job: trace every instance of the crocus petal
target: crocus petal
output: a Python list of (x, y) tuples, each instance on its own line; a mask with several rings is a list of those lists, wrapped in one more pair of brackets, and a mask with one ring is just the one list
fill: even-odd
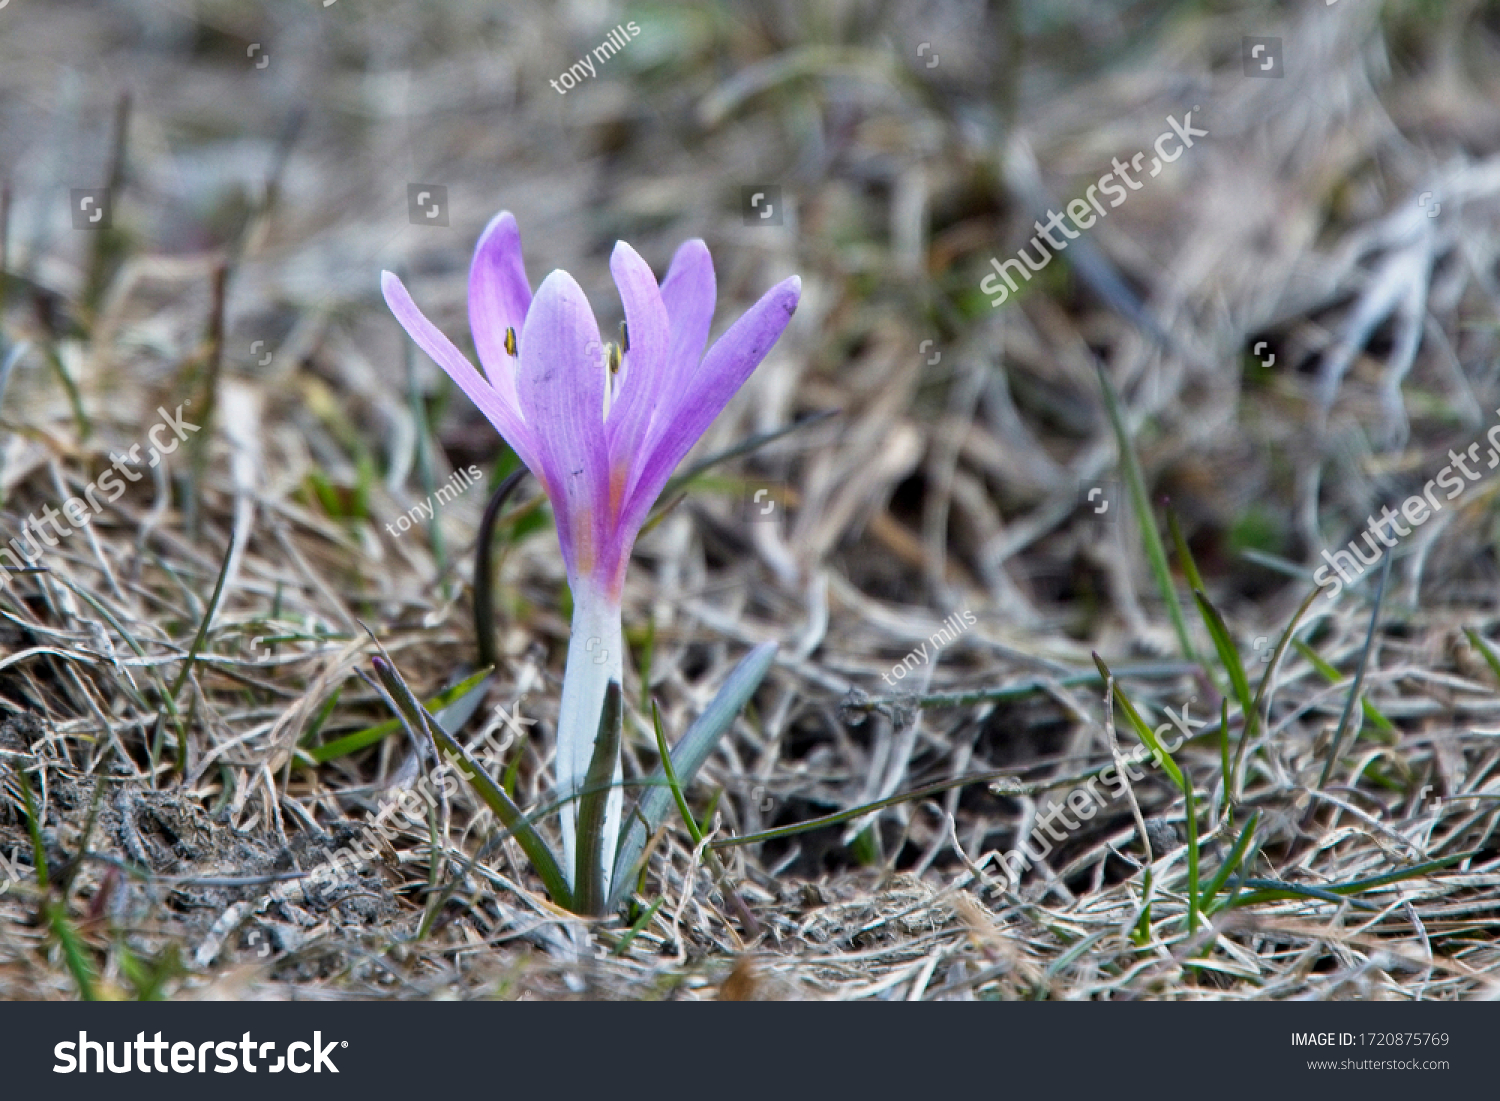
[(494, 426), (526, 465), (535, 471), (535, 435), (524, 420), (518, 403), (512, 396), (509, 400), (486, 381), (457, 347), (422, 314), (399, 279), (392, 272), (384, 271), (381, 277), (382, 292), (389, 308), (414, 342), (445, 371)]
[(519, 230), (514, 216), (507, 210), (496, 216), (485, 229), (476, 246), (470, 269), (468, 306), (471, 331), (480, 362), (495, 389), (513, 405), (516, 399), (515, 372), (517, 360), (505, 350), (506, 330), (513, 327), (519, 339), (532, 296), (523, 263)]
[(526, 316), (517, 386), (528, 429), (533, 431), (540, 468), (533, 466), (552, 502), (569, 579), (576, 589), (580, 578), (592, 573), (602, 548), (613, 535), (614, 524), (607, 510), (607, 455), (603, 427), (603, 371), (589, 345), (600, 341), (596, 322), (582, 289), (568, 273), (557, 269), (542, 282)]
[(712, 260), (706, 245), (700, 238), (683, 242), (677, 251), (660, 288), (668, 313), (672, 331), (671, 349), (662, 392), (669, 395), (683, 395), (703, 356), (715, 309), (716, 283)]
[(640, 461), (644, 441), (653, 415), (666, 396), (664, 385), (672, 334), (667, 310), (652, 270), (632, 247), (620, 240), (614, 248), (610, 265), (624, 308), (630, 347), (623, 370), (629, 371), (606, 422), (611, 463), (611, 510), (618, 513), (633, 466)]
[(663, 417), (653, 424), (645, 460), (641, 465), (620, 520), (623, 544), (630, 546), (647, 512), (679, 463), (748, 378), (782, 334), (800, 298), (800, 277), (793, 276), (772, 288), (725, 332), (708, 352), (670, 417)]

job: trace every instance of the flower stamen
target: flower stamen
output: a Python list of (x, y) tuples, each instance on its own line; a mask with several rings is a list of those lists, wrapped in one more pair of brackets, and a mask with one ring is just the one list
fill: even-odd
[(621, 361), (621, 355), (618, 347), (612, 342), (606, 342), (603, 346), (601, 358), (605, 371), (604, 375), (603, 394), (604, 403), (603, 416), (607, 418), (613, 403), (615, 391), (617, 387), (617, 374)]
[(508, 327), (506, 331), (504, 346), (507, 353), (514, 358), (518, 353), (517, 339), (514, 327)]

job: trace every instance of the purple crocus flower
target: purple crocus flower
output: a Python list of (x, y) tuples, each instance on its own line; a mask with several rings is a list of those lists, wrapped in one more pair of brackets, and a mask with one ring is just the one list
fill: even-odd
[[(625, 241), (617, 242), (609, 262), (626, 314), (618, 345), (601, 343), (596, 319), (578, 283), (562, 269), (548, 274), (534, 297), (524, 269), (517, 221), (508, 211), (493, 218), (476, 245), (469, 281), (469, 320), (483, 374), (421, 313), (396, 275), (382, 273), (384, 299), (413, 340), (447, 372), (501, 434), (539, 482), (552, 504), (575, 609), (558, 724), (557, 778), (561, 795), (575, 791), (588, 768), (607, 684), (622, 679), (621, 599), (625, 570), (642, 523), (673, 471), (780, 337), (799, 301), (800, 279), (794, 276), (773, 287), (704, 354), (715, 304), (716, 284), (711, 258), (702, 239), (681, 244), (660, 286), (645, 261)], [(606, 806), (604, 875), (612, 865), (623, 797), (617, 785)], [(564, 869), (573, 875), (577, 801), (563, 815)]]

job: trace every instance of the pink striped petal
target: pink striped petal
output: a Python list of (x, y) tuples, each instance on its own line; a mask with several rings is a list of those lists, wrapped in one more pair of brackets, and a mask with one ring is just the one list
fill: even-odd
[(653, 425), (647, 455), (627, 499), (619, 524), (627, 545), (633, 541), (647, 513), (675, 469), (778, 340), (794, 312), (800, 297), (800, 277), (793, 276), (772, 288), (725, 332), (707, 353), (672, 415)]
[(516, 401), (515, 372), (517, 360), (505, 351), (506, 330), (513, 327), (519, 339), (532, 297), (530, 285), (525, 272), (518, 226), (512, 213), (504, 211), (491, 220), (477, 243), (471, 264), (469, 283), (469, 316), (472, 334), (480, 363), (495, 389), (512, 404)]
[(605, 548), (613, 540), (615, 525), (607, 507), (607, 455), (603, 427), (603, 374), (597, 353), (588, 347), (599, 340), (597, 324), (582, 289), (568, 272), (556, 270), (542, 282), (526, 316), (517, 383), (521, 407), (535, 439), (544, 487), (552, 502), (570, 582), (576, 587), (580, 578), (592, 575)]
[(422, 314), (399, 279), (392, 272), (384, 271), (381, 277), (382, 292), (389, 308), (415, 343), (444, 370), (494, 426), (525, 464), (535, 472), (537, 468), (535, 436), (529, 425), (524, 421), (519, 404), (513, 397), (508, 400), (485, 379), (451, 341)]

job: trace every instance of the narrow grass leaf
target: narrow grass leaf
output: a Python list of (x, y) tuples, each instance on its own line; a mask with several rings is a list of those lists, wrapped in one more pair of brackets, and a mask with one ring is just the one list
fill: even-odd
[(1260, 819), (1260, 810), (1252, 813), (1220, 868), (1203, 890), (1200, 899), (1200, 907), (1206, 912), (1212, 913), (1212, 903), (1227, 881), (1230, 875), (1236, 871), (1248, 848)]
[(1471, 644), (1482, 656), (1497, 679), (1500, 680), (1500, 659), (1486, 641), (1474, 630), (1465, 627), (1464, 632)]
[(448, 732), (420, 706), (393, 666), (386, 658), (378, 656), (372, 662), (395, 708), (415, 738), (419, 731), (426, 730), (430, 738), (446, 752), (460, 759), (464, 767), (461, 771), (480, 797), (503, 824), (516, 838), (555, 903), (572, 909), (572, 892), (556, 858), (533, 824), (504, 791)]
[[(1298, 640), (1293, 643), (1298, 652), (1312, 664), (1315, 670), (1331, 684), (1337, 684), (1346, 678), (1335, 667), (1305, 643)], [(1361, 699), (1362, 713), (1378, 728), (1389, 735), (1399, 735), (1394, 725), (1375, 704), (1367, 699)]]
[(1116, 437), (1121, 467), (1138, 521), (1148, 560), (1176, 632), (1183, 655), (1189, 662), (1199, 663), (1189, 634), (1185, 617), (1173, 582), (1164, 547), (1154, 516), (1139, 463), (1123, 417), (1120, 400), (1102, 364), (1096, 364), (1107, 412)]
[(680, 815), (695, 847), (702, 842), (703, 834), (688, 805), (685, 794), (679, 781), (672, 763), (672, 757), (661, 724), (659, 710), (652, 700), (653, 726), (664, 773)]
[[(1144, 721), (1126, 696), (1116, 680), (1114, 684), (1114, 695), (1122, 710), (1142, 741), (1152, 750), (1154, 756), (1179, 789), (1186, 792), (1187, 781), (1180, 769), (1149, 726)], [(1096, 652), (1093, 656), (1103, 676), (1108, 680), (1111, 676), (1108, 667)]]
[[(327, 743), (309, 749), (306, 754), (319, 765), (337, 757), (356, 752), (383, 739), (402, 728), (401, 719), (391, 719)], [(493, 670), (487, 667), (478, 671), (432, 698), (426, 706), (431, 710), (439, 711), (477, 690)], [(476, 705), (482, 696), (476, 695)]]
[(46, 911), (49, 925), (60, 946), (66, 964), (79, 988), (81, 998), (86, 1001), (98, 1001), (95, 985), (95, 976), (84, 945), (73, 924), (67, 916), (65, 902), (61, 899), (53, 899), (46, 904)]
[(1239, 906), (1297, 897), (1311, 897), (1335, 901), (1344, 901), (1357, 894), (1438, 871), (1476, 856), (1477, 850), (1453, 855), (1377, 876), (1338, 884), (1327, 884), (1316, 887), (1268, 880), (1248, 879), (1243, 884), (1261, 889), (1239, 898)]
[(18, 775), (19, 785), (22, 790), (29, 834), (32, 845), (35, 877), (39, 888), (44, 890), (48, 887), (49, 877), (44, 844), (42, 840), (38, 813), (28, 777), (23, 772)]
[(611, 882), (611, 896), (606, 909), (612, 911), (619, 905), (634, 878), (637, 864), (643, 855), (649, 838), (661, 825), (673, 802), (673, 796), (666, 782), (665, 764), (669, 761), (680, 783), (689, 784), (760, 684), (772, 664), (777, 648), (774, 643), (763, 643), (751, 651), (730, 674), (714, 699), (684, 734), (663, 763), (646, 782), (646, 788), (624, 822)]
[(637, 935), (644, 930), (660, 909), (667, 899), (664, 895), (654, 900), (648, 908), (644, 910), (640, 916), (611, 951), (614, 956), (623, 956)]
[(1244, 745), (1253, 739), (1259, 728), (1259, 715), (1239, 653), (1220, 614), (1200, 588), (1194, 588), (1193, 593), (1201, 615), (1210, 635), (1220, 660), (1229, 676), (1233, 691), (1242, 709), (1242, 728), (1236, 762), (1240, 757)]
[(621, 685), (611, 680), (607, 685), (592, 756), (585, 776), (583, 792), (579, 798), (575, 879), (575, 911), (587, 916), (602, 916), (605, 901), (603, 856), (607, 801), (611, 791), (615, 765), (618, 758), (623, 718)]

